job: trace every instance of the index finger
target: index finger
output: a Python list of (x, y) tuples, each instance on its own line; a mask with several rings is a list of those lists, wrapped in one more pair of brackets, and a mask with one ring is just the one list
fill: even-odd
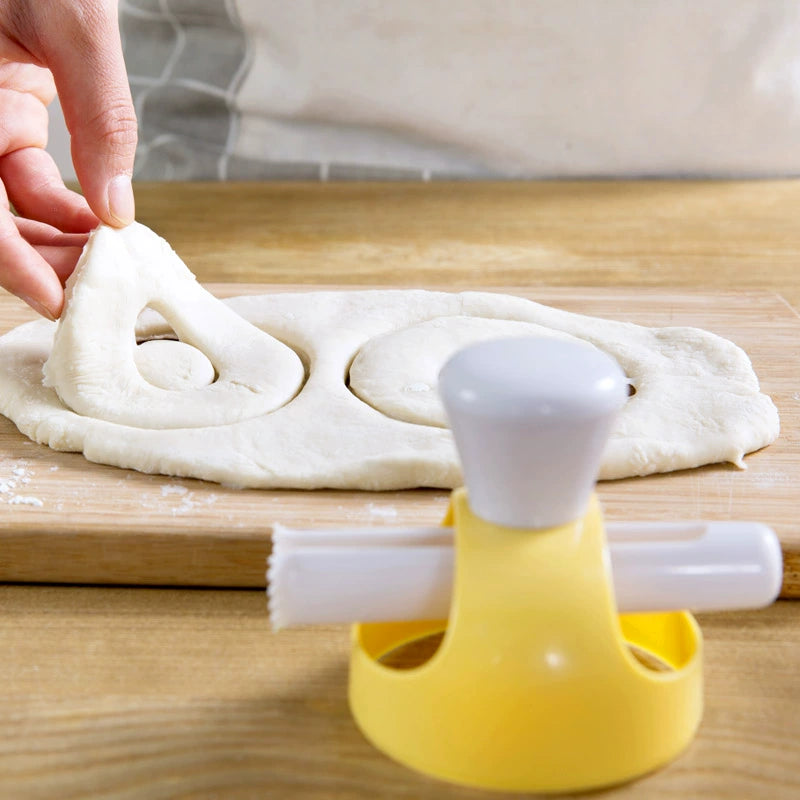
[(57, 4), (58, 13), (52, 12), (53, 4), (47, 4), (48, 13), (36, 14), (44, 60), (53, 74), (72, 143), (72, 157), (78, 179), (91, 209), (103, 222), (118, 227), (133, 221), (135, 213), (133, 193), (130, 184), (137, 140), (137, 125), (123, 57), (115, 3), (101, 0), (65, 0)]

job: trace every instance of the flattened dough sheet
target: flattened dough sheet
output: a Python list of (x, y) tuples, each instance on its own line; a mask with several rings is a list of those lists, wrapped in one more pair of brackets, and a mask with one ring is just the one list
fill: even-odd
[[(83, 452), (88, 460), (151, 473), (198, 478), (239, 487), (386, 490), (423, 486), (451, 488), (462, 482), (457, 457), (436, 391), (437, 372), (451, 353), (470, 342), (505, 336), (538, 335), (581, 338), (617, 358), (635, 391), (616, 421), (603, 461), (601, 480), (642, 475), (728, 461), (743, 467), (742, 456), (771, 443), (779, 432), (778, 410), (760, 388), (747, 355), (733, 343), (706, 331), (685, 327), (651, 328), (573, 314), (513, 296), (484, 292), (447, 293), (418, 290), (386, 290), (266, 294), (218, 300), (203, 290), (165, 241), (136, 223), (121, 232), (102, 227), (94, 233), (68, 286), (68, 301), (45, 383), (42, 370), (53, 352), (57, 324), (42, 320), (22, 325), (0, 338), (0, 410), (29, 438), (58, 450)], [(137, 342), (175, 332), (191, 348), (217, 379), (199, 387), (183, 377), (170, 390), (169, 342), (160, 377), (158, 355), (143, 378), (136, 366)]]

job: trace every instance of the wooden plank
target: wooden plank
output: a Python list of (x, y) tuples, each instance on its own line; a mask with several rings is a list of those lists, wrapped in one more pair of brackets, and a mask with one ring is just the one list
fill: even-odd
[[(0, 484), (8, 489), (0, 495), (0, 580), (19, 581), (234, 586), (262, 586), (271, 523), (303, 526), (382, 524), (433, 524), (441, 518), (447, 502), (447, 492), (428, 490), (377, 493), (234, 490), (198, 481), (151, 476), (86, 462), (80, 454), (56, 453), (21, 436), (10, 422), (0, 419)], [(781, 413), (783, 434), (776, 444), (748, 458), (745, 472), (725, 464), (654, 477), (605, 483), (599, 488), (608, 516), (615, 519), (758, 519), (774, 526), (781, 539), (785, 556), (784, 596), (800, 596), (800, 535), (794, 521), (795, 487), (800, 479), (800, 443), (797, 436), (800, 399), (796, 386), (800, 321), (795, 311), (777, 295), (766, 293), (715, 293), (660, 290), (534, 288), (501, 289), (570, 310), (649, 325), (696, 325), (732, 339), (750, 354), (764, 390), (773, 397)], [(5, 330), (32, 316), (14, 298), (0, 295), (0, 315)], [(211, 285), (219, 296), (273, 290), (265, 285)]]
[[(349, 629), (343, 625), (270, 634), (262, 592), (71, 587), (0, 586), (3, 656), (0, 660), (0, 791), (3, 798), (196, 798), (310, 800), (512, 800), (525, 796), (481, 792), (436, 781), (401, 766), (371, 746), (357, 729), (347, 706)], [(797, 670), (800, 635), (797, 603), (781, 602), (757, 612), (699, 615), (704, 637), (704, 716), (696, 740), (674, 762), (636, 782), (585, 797), (606, 800), (668, 800), (706, 798), (717, 800), (788, 800), (800, 797), (800, 716), (797, 712)]]
[(200, 280), (270, 283), (361, 284), (422, 287), (436, 283), (462, 289), (496, 286), (601, 286), (606, 287), (776, 291), (800, 309), (800, 179), (760, 181), (611, 181), (331, 183), (136, 183), (138, 218), (171, 242)]

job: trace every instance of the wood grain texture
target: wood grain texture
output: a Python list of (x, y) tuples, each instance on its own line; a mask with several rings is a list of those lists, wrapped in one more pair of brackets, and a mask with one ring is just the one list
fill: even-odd
[[(447, 492), (428, 490), (374, 493), (331, 491), (310, 492), (233, 490), (200, 481), (150, 476), (86, 462), (82, 456), (55, 452), (26, 440), (7, 420), (0, 420), (0, 481), (13, 481), (21, 468), (27, 481), (0, 495), (0, 579), (19, 581), (236, 586), (263, 586), (271, 525), (276, 522), (298, 527), (385, 524), (436, 524), (445, 512)], [(800, 535), (795, 522), (795, 487), (800, 481), (800, 443), (796, 433), (800, 416), (797, 381), (800, 365), (795, 346), (800, 337), (800, 320), (784, 301), (772, 294), (675, 292), (659, 289), (538, 289), (515, 287), (504, 290), (574, 311), (649, 325), (695, 325), (733, 339), (750, 354), (764, 390), (774, 398), (782, 417), (783, 434), (775, 444), (747, 459), (747, 471), (724, 464), (666, 475), (601, 484), (600, 493), (610, 519), (754, 519), (773, 525), (783, 544), (785, 565), (784, 596), (800, 596)], [(217, 295), (270, 291), (270, 287), (248, 284), (210, 284)], [(10, 297), (0, 297), (0, 317), (8, 325), (21, 305)], [(42, 506), (11, 505), (17, 497), (36, 499)]]
[(202, 280), (271, 283), (375, 284), (405, 286), (447, 285), (455, 289), (488, 286), (562, 287), (567, 286), (661, 287), (724, 290), (765, 290), (778, 292), (800, 309), (800, 180), (785, 181), (653, 181), (460, 183), (339, 184), (136, 184), (138, 218), (166, 237)]
[[(89, 798), (336, 798), (348, 800), (505, 797), (446, 785), (402, 768), (372, 748), (357, 730), (346, 707), (348, 632), (340, 627), (269, 633), (263, 594), (252, 591), (7, 587), (0, 589), (2, 615), (0, 681), (0, 797), (82, 800)], [(605, 793), (603, 797), (657, 800), (684, 798), (795, 798), (800, 795), (800, 717), (797, 713), (799, 632), (796, 604), (783, 601), (763, 612), (700, 616), (705, 638), (705, 712), (699, 734), (686, 753), (664, 769), (633, 784)]]
[[(0, 599), (0, 798), (18, 800), (106, 798), (284, 798), (362, 800), (377, 798), (471, 798), (502, 797), (443, 785), (401, 768), (371, 748), (354, 727), (346, 706), (348, 634), (342, 627), (269, 634), (262, 591), (1, 586)], [(800, 306), (800, 181), (746, 183), (462, 184), (451, 186), (150, 185), (137, 187), (139, 218), (165, 234), (202, 279), (281, 283), (484, 286), (563, 287), (566, 299), (572, 287), (671, 287), (684, 298), (687, 290), (766, 290)], [(765, 611), (701, 616), (705, 640), (706, 709), (698, 736), (686, 753), (662, 771), (601, 796), (627, 799), (793, 800), (800, 795), (800, 677), (800, 605), (783, 600)], [(52, 535), (34, 551), (26, 518), (3, 532), (24, 545), (32, 563), (60, 570), (80, 553), (90, 555), (83, 567), (121, 576), (136, 551), (146, 575), (167, 577), (180, 564), (159, 535), (157, 521), (174, 517), (172, 544), (193, 533), (178, 496), (144, 528), (130, 519), (143, 510), (128, 499), (92, 511), (99, 495), (116, 498), (117, 482), (131, 482), (154, 506), (164, 502), (161, 479), (88, 464), (78, 455), (55, 454), (28, 443), (24, 451), (36, 479), (53, 465), (74, 490), (76, 525), (63, 513), (48, 516)], [(188, 555), (199, 574), (227, 560), (227, 574), (250, 573), (263, 554), (267, 526), (276, 513), (300, 508), (316, 524), (325, 524), (334, 493), (256, 495), (259, 529), (241, 531), (226, 492), (217, 492), (215, 524), (241, 533), (240, 542), (220, 557), (218, 537), (196, 540)], [(779, 464), (762, 472), (761, 501), (768, 512), (797, 493), (779, 448), (797, 446), (796, 360), (773, 378), (784, 400), (782, 442), (750, 459), (750, 474), (774, 455)], [(706, 501), (720, 514), (731, 513), (732, 488), (745, 473), (713, 468), (695, 473), (682, 487), (680, 511), (693, 512)], [(649, 479), (647, 493), (632, 493), (635, 480), (618, 485), (635, 517), (659, 513), (652, 494), (688, 476)], [(422, 522), (444, 510), (445, 493), (422, 493), (411, 503), (410, 520)], [(396, 497), (371, 497), (352, 521), (390, 521)], [(112, 546), (93, 537), (85, 517), (103, 517), (116, 538)], [(788, 307), (778, 313), (774, 297), (761, 295), (782, 326)], [(624, 500), (604, 495), (610, 515), (618, 513)], [(786, 329), (782, 346), (795, 354), (797, 337)], [(736, 314), (718, 332), (736, 337)], [(774, 332), (772, 321), (760, 316), (760, 336)], [(198, 482), (181, 481), (191, 493), (209, 488)], [(13, 459), (0, 459), (0, 469), (13, 471)]]

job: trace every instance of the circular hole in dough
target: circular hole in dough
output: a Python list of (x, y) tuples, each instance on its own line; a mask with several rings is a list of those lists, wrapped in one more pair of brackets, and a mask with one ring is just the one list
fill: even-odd
[(217, 378), (216, 370), (210, 360), (198, 349), (183, 342), (170, 339), (152, 339), (144, 342), (136, 346), (134, 357), (135, 364), (143, 379), (153, 385), (162, 389), (180, 391), (198, 388), (212, 384)]
[(138, 344), (154, 339), (168, 339), (179, 340), (180, 338), (163, 316), (150, 306), (146, 306), (138, 315), (135, 325), (135, 330), (136, 340)]

